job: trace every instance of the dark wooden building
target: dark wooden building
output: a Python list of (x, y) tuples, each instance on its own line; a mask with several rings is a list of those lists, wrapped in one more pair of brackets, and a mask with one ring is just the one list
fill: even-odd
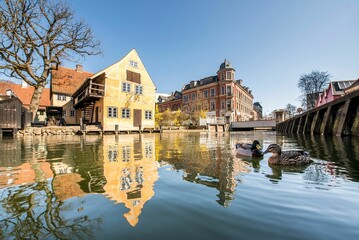
[(17, 130), (22, 128), (31, 124), (31, 115), (25, 107), (24, 109), (22, 102), (16, 97), (10, 97), (12, 98), (7, 98), (0, 101), (0, 133), (1, 135), (3, 131), (11, 131), (15, 134)]

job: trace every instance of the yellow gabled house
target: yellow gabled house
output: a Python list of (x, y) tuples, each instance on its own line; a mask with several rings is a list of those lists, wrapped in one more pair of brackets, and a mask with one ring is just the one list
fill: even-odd
[(134, 48), (119, 61), (112, 65), (88, 78), (76, 91), (73, 95), (73, 103), (77, 113), (76, 123), (81, 124), (96, 124), (101, 127), (103, 131), (128, 131), (148, 129), (155, 129), (155, 123), (154, 117), (155, 113), (155, 97), (156, 88), (138, 54)]

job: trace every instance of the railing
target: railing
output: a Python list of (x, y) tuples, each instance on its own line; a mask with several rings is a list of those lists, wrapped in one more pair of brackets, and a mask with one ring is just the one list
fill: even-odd
[(74, 98), (74, 105), (78, 104), (80, 102), (88, 97), (102, 98), (104, 95), (105, 91), (104, 88), (106, 87), (102, 84), (100, 84), (94, 83), (90, 81), (88, 85), (84, 87), (82, 91)]
[(218, 117), (214, 118), (207, 118), (207, 124), (225, 124), (226, 122), (225, 123), (225, 118), (223, 117)]

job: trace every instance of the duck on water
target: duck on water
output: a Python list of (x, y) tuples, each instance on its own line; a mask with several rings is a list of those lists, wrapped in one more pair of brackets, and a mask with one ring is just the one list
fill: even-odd
[(308, 165), (314, 161), (309, 158), (309, 156), (305, 151), (301, 150), (294, 150), (282, 151), (280, 146), (277, 144), (270, 144), (267, 149), (262, 153), (265, 154), (271, 151), (272, 155), (273, 156), (269, 156), (268, 163), (273, 165), (294, 166), (299, 166)]
[(261, 150), (261, 146), (258, 140), (254, 140), (252, 144), (248, 143), (238, 143), (235, 145), (236, 149), (235, 152), (237, 157), (238, 156), (257, 157), (261, 157), (263, 156), (263, 152)]

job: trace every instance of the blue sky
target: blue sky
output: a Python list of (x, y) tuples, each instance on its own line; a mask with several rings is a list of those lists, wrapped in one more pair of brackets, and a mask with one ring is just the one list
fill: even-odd
[[(102, 0), (77, 0), (68, 2), (78, 17), (83, 18), (93, 29), (95, 36), (102, 42), (103, 56), (92, 56), (80, 60), (86, 71), (97, 72), (119, 60), (133, 48), (137, 50), (157, 88), (157, 92), (166, 93), (181, 89), (183, 85), (191, 81), (214, 75), (224, 59), (229, 59), (236, 71), (236, 79), (243, 79), (243, 84), (253, 90), (254, 100), (260, 102), (264, 109), (264, 113), (268, 113), (275, 109), (283, 108), (289, 103), (299, 107), (299, 99), (300, 93), (296, 85), (301, 74), (309, 73), (313, 70), (328, 71), (332, 76), (331, 80), (346, 80), (359, 78), (359, 0), (260, 0), (140, 0), (132, 1)], [(65, 66), (74, 67), (76, 63), (65, 62)]]

